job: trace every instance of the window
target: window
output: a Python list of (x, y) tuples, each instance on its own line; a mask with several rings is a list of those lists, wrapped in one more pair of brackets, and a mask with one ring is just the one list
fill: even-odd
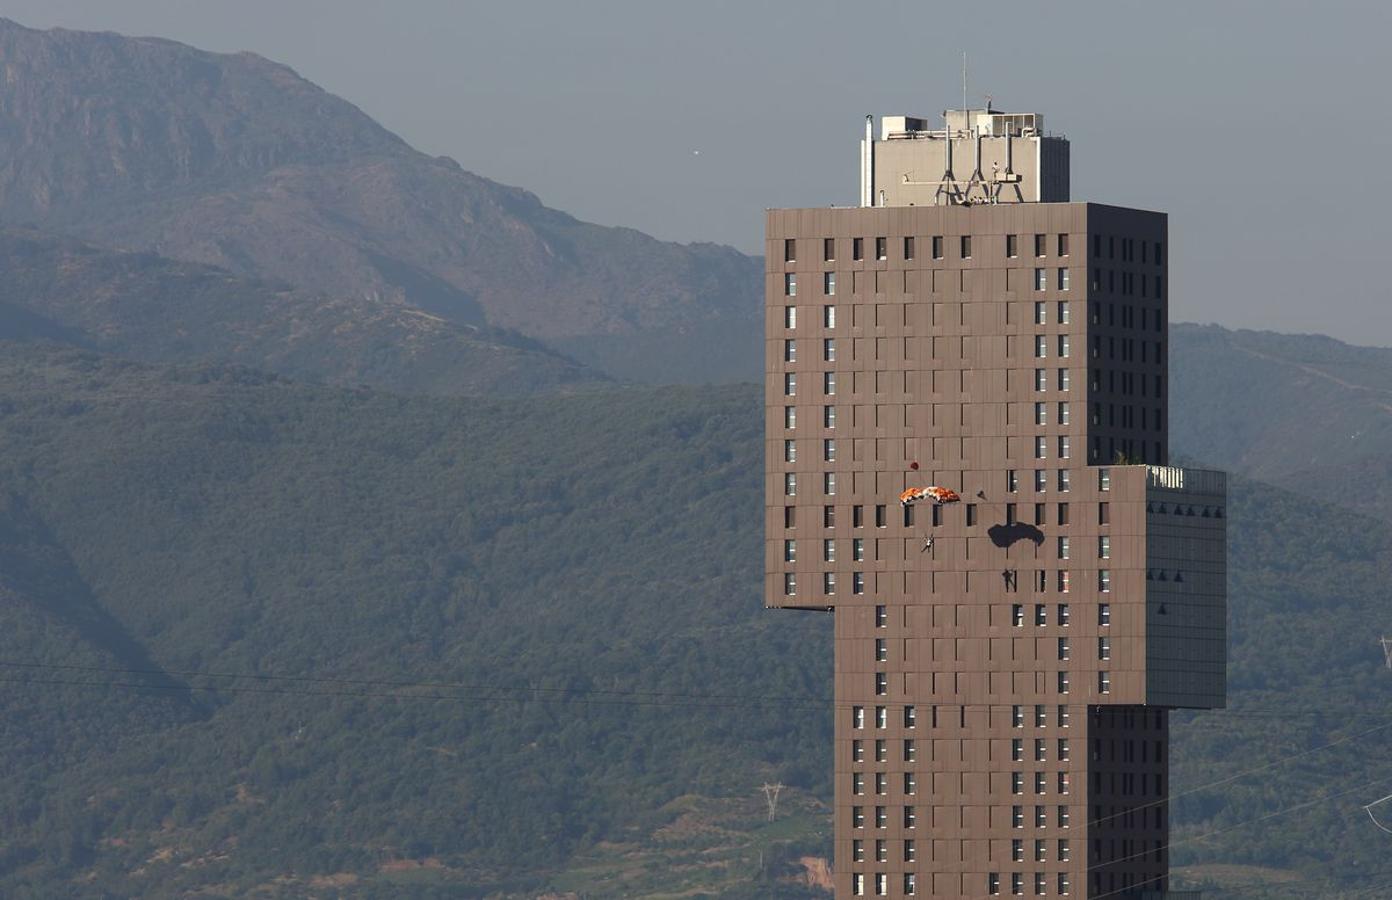
[(1099, 592), (1104, 593), (1110, 592), (1110, 571), (1106, 569), (1101, 569), (1098, 573), (1098, 588)]
[(1023, 727), (1024, 718), (1023, 717), (1023, 707), (1017, 704), (1012, 706), (1012, 727), (1018, 728)]
[(1034, 323), (1037, 325), (1043, 325), (1047, 324), (1047, 304), (1041, 300), (1034, 303)]
[(852, 586), (853, 594), (860, 595), (864, 593), (864, 577), (863, 572), (856, 571), (852, 573)]
[(966, 509), (966, 526), (975, 526), (977, 523), (977, 511), (976, 504), (967, 504)]
[[(906, 839), (903, 845), (903, 860), (906, 862), (914, 862), (916, 859), (916, 852), (915, 841), (912, 839)], [(906, 773), (906, 785), (911, 783), (912, 773)], [(911, 793), (913, 792), (906, 789), (906, 793)]]
[(796, 362), (796, 342), (792, 339), (786, 339), (784, 342), (784, 351), (783, 355), (784, 361), (789, 363)]
[(1007, 471), (1007, 492), (1018, 492), (1018, 476), (1017, 471), (1012, 469)]
[(913, 260), (915, 256), (915, 247), (914, 238), (910, 236), (903, 237), (903, 258), (906, 260)]
[(1007, 258), (1014, 258), (1018, 256), (1018, 236), (1015, 234), (1007, 234), (1005, 237), (1005, 254)]
[(836, 324), (836, 307), (833, 305), (827, 305), (823, 307), (824, 313), (824, 328), (834, 328)]
[(784, 459), (786, 463), (796, 463), (796, 442), (792, 440), (784, 440)]
[(1047, 370), (1042, 368), (1036, 368), (1034, 381), (1035, 387), (1035, 391), (1042, 392), (1048, 390)]
[(1057, 639), (1057, 659), (1061, 661), (1067, 661), (1070, 657), (1070, 650), (1069, 639), (1065, 637), (1061, 637)]
[(1098, 622), (1099, 626), (1106, 626), (1110, 625), (1111, 620), (1109, 603), (1101, 603), (1098, 608)]
[(863, 729), (865, 722), (865, 710), (863, 706), (852, 706), (852, 728), (857, 729)]
[(881, 662), (887, 661), (887, 639), (883, 638), (875, 638), (875, 660)]
[(824, 261), (833, 261), (835, 258), (835, 239), (831, 238), (824, 238), (823, 243), (823, 257)]
[(796, 329), (796, 316), (797, 308), (793, 306), (784, 307), (785, 329)]
[(824, 283), (824, 294), (830, 296), (836, 295), (836, 274), (833, 272), (825, 272), (823, 281)]
[(943, 249), (943, 240), (942, 236), (933, 236), (931, 240), (931, 255), (933, 259), (942, 259), (944, 254)]
[(875, 696), (885, 696), (887, 693), (887, 673), (879, 672), (875, 674), (874, 680)]
[(1069, 235), (1065, 233), (1057, 234), (1057, 255), (1062, 257), (1069, 255)]
[(1023, 794), (1024, 790), (1023, 785), (1023, 773), (1019, 772), (1013, 772), (1011, 776), (1011, 793), (1017, 795)]
[(1057, 807), (1057, 815), (1056, 819), (1058, 827), (1063, 828), (1069, 827), (1069, 814), (1068, 807), (1061, 805)]
[(1034, 794), (1041, 795), (1047, 793), (1047, 775), (1043, 772), (1034, 772)]
[(1069, 301), (1057, 301), (1057, 319), (1060, 324), (1070, 324), (1070, 316)]
[(1012, 884), (1011, 891), (1012, 895), (1023, 895), (1023, 877), (1021, 873), (1012, 873), (1011, 878)]
[(971, 235), (962, 235), (960, 238), (960, 257), (963, 259), (971, 258), (972, 254)]
[(784, 528), (792, 528), (796, 527), (796, 506), (784, 506)]
[(875, 628), (883, 628), (887, 627), (887, 607), (883, 605), (877, 605), (875, 608)]
[(1057, 674), (1057, 692), (1060, 694), (1067, 694), (1069, 691), (1069, 674), (1065, 671), (1059, 671)]
[(836, 458), (836, 447), (834, 439), (824, 439), (822, 443), (823, 445), (823, 460), (829, 462), (834, 462)]
[(784, 494), (789, 497), (796, 496), (796, 473), (785, 473), (784, 480)]
[(1023, 740), (1019, 738), (1013, 738), (1011, 742), (1012, 752), (1012, 761), (1018, 762), (1023, 760)]
[(1041, 267), (1034, 270), (1034, 289), (1037, 291), (1043, 291), (1047, 289), (1047, 276), (1046, 269)]
[(1043, 335), (1036, 335), (1035, 340), (1035, 358), (1047, 358), (1047, 336)]
[[(907, 729), (911, 729), (916, 727), (916, 710), (914, 706), (905, 706), (903, 709), (903, 727)], [(911, 791), (906, 791), (910, 793)]]
[(1000, 891), (1000, 878), (999, 873), (989, 873), (988, 878), (988, 892), (992, 895), (999, 895)]
[(1036, 604), (1034, 622), (1035, 626), (1043, 626), (1047, 625), (1047, 608), (1045, 604)]
[(862, 538), (854, 538), (852, 541), (852, 556), (853, 560), (858, 562), (864, 560), (864, 542)]
[(1024, 821), (1023, 806), (1012, 806), (1012, 827), (1018, 829), (1024, 827)]
[(1099, 536), (1098, 541), (1098, 558), (1103, 559), (1110, 559), (1110, 540), (1109, 536)]
[(834, 396), (836, 393), (836, 372), (824, 372), (823, 383), (823, 391), (825, 396)]
[(1061, 358), (1068, 358), (1070, 355), (1070, 344), (1069, 335), (1063, 334), (1058, 336), (1058, 356)]
[(836, 592), (836, 573), (824, 573), (823, 580), (824, 584), (823, 589), (823, 593), (828, 596), (834, 596)]
[(1070, 404), (1064, 400), (1058, 403), (1057, 411), (1058, 415), (1058, 423), (1061, 425), (1069, 425), (1071, 420), (1070, 413)]
[(903, 809), (903, 827), (907, 829), (915, 827), (916, 819), (916, 811), (914, 806), (905, 806)]
[(1060, 626), (1068, 626), (1070, 618), (1070, 605), (1066, 603), (1058, 605), (1058, 618)]
[(1064, 266), (1057, 269), (1057, 289), (1060, 291), (1066, 291), (1070, 290), (1070, 270)]
[(1070, 539), (1066, 536), (1059, 536), (1057, 539), (1057, 555), (1060, 560), (1065, 560), (1069, 558), (1070, 544)]
[(1109, 468), (1099, 468), (1098, 473), (1099, 491), (1110, 491), (1110, 472)]
[(1058, 520), (1057, 524), (1062, 525), (1068, 525), (1070, 522), (1070, 511), (1068, 503), (1059, 503), (1057, 511), (1058, 515)]
[(864, 745), (862, 740), (855, 738), (852, 742), (852, 757), (854, 762), (864, 762)]
[(1012, 604), (1012, 625), (1015, 627), (1022, 627), (1024, 623), (1024, 608), (1022, 604)]
[(875, 527), (879, 528), (883, 528), (887, 527), (887, 509), (885, 505), (881, 504), (875, 506)]
[(1067, 392), (1070, 388), (1070, 381), (1069, 370), (1065, 368), (1059, 368), (1057, 376), (1058, 390)]
[(796, 426), (796, 408), (793, 406), (785, 406), (785, 429), (794, 429)]
[(875, 240), (875, 251), (877, 260), (887, 260), (887, 238), (878, 236)]
[(1070, 470), (1065, 469), (1061, 469), (1057, 471), (1057, 489), (1061, 492), (1068, 492), (1070, 489)]
[(796, 577), (794, 573), (789, 572), (784, 574), (784, 596), (796, 596)]
[(1043, 459), (1047, 458), (1047, 438), (1043, 434), (1035, 437), (1035, 459)]
[(796, 540), (784, 540), (784, 562), (792, 563), (796, 561)]
[(836, 407), (828, 405), (824, 407), (824, 427), (828, 429), (834, 429), (836, 422)]
[(881, 706), (875, 707), (876, 729), (883, 729), (888, 727), (887, 707)]
[(887, 828), (887, 809), (883, 806), (876, 806), (874, 811), (875, 819), (875, 828), (880, 829)]
[(864, 795), (864, 774), (859, 772), (854, 772), (851, 779), (852, 783), (851, 788), (853, 795)]
[(823, 559), (827, 562), (835, 562), (835, 541), (832, 539), (823, 539)]
[[(906, 896), (916, 896), (916, 878), (914, 873), (905, 873), (903, 876), (903, 894)], [(913, 842), (907, 842), (908, 846)]]
[(823, 355), (824, 361), (833, 362), (836, 360), (836, 348), (835, 339), (828, 338), (823, 340)]
[(1047, 490), (1047, 471), (1042, 469), (1035, 470), (1034, 489), (1037, 492), (1042, 492)]
[(1111, 660), (1110, 637), (1098, 637), (1098, 658), (1101, 660)]
[(1103, 694), (1110, 694), (1110, 677), (1108, 671), (1099, 671), (1098, 676), (1098, 693)]
[(1109, 503), (1105, 502), (1098, 503), (1098, 525), (1106, 525), (1110, 523), (1110, 512)]
[(790, 262), (796, 260), (796, 241), (793, 239), (785, 239), (784, 244), (784, 249), (785, 261)]
[(1061, 434), (1058, 438), (1058, 458), (1062, 459), (1066, 459), (1070, 458), (1070, 444), (1071, 446), (1070, 436)]
[(785, 296), (796, 296), (797, 288), (796, 273), (785, 273), (784, 282), (784, 290)]
[(1036, 425), (1047, 425), (1047, 407), (1045, 403), (1041, 402), (1035, 402), (1034, 419)]
[(784, 396), (796, 396), (796, 373), (784, 373)]
[(1060, 593), (1067, 593), (1070, 589), (1070, 573), (1066, 570), (1060, 570), (1057, 574), (1057, 588)]
[(1035, 895), (1042, 896), (1046, 894), (1046, 874), (1037, 872), (1035, 875)]
[(912, 739), (906, 739), (903, 743), (903, 761), (908, 762), (912, 762), (916, 760), (916, 742)]
[(834, 496), (836, 493), (836, 473), (832, 472), (828, 472), (824, 474), (824, 494), (828, 496)]
[(1042, 257), (1046, 255), (1046, 236), (1043, 234), (1034, 234), (1034, 257)]
[(1067, 873), (1059, 872), (1057, 876), (1057, 893), (1061, 895), (1068, 895), (1070, 892), (1070, 881)]

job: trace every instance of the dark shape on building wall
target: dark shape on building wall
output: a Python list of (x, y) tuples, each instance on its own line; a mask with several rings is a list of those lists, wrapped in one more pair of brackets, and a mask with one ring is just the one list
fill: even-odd
[(995, 546), (999, 548), (1007, 548), (1021, 540), (1030, 540), (1037, 546), (1042, 546), (1045, 538), (1043, 532), (1037, 527), (1029, 524), (1017, 522), (1013, 524), (999, 524), (991, 526), (987, 533)]

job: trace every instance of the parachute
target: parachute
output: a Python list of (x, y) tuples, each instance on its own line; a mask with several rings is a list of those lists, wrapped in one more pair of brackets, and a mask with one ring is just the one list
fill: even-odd
[(960, 494), (948, 488), (937, 486), (928, 486), (919, 488), (910, 488), (902, 492), (899, 497), (902, 506), (907, 507), (920, 500), (928, 500), (938, 505), (960, 502)]

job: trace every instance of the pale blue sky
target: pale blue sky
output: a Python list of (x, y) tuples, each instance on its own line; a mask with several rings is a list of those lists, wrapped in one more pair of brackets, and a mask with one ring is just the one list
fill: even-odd
[(1160, 209), (1171, 213), (1173, 318), (1332, 335), (1359, 343), (1392, 345), (1386, 258), (1392, 254), (1390, 149), (1392, 132), (1382, 88), (1392, 82), (1385, 37), (1392, 32), (1392, 7), (1385, 3), (1199, 2), (994, 3), (967, 17), (950, 15), (947, 5), (899, 2), (661, 2), (657, 0), (477, 3), (410, 0), (0, 0), (0, 13), (33, 27), (57, 26), (160, 35), (214, 50), (250, 49), (290, 65), (326, 89), (349, 99), (425, 152), (452, 156), (471, 171), (532, 190), (547, 204), (599, 223), (631, 226), (669, 239), (717, 241), (758, 252), (764, 207), (854, 202), (860, 122), (867, 112), (926, 114), (960, 103), (960, 53), (969, 52), (973, 104), (989, 91), (999, 107), (1037, 111), (1072, 140), (1074, 198)]

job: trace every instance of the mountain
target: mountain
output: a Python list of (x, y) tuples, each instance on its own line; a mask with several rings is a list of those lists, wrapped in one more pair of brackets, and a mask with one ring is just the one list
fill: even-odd
[(63, 232), (105, 246), (139, 250), (393, 309), (409, 308), (460, 325), (489, 325), (526, 334), (623, 378), (668, 382), (752, 377), (758, 372), (762, 263), (724, 246), (661, 242), (634, 230), (591, 225), (544, 206), (534, 195), (469, 173), (452, 160), (421, 155), (349, 103), (303, 80), (290, 69), (252, 54), (213, 54), (165, 40), (63, 30), (37, 31), (0, 19), (0, 55), (7, 75), (0, 83), (0, 222)]
[(106, 251), (71, 239), (20, 229), (0, 229), (0, 333), (15, 338), (43, 338), (152, 362), (232, 362), (308, 380), (356, 386), (362, 384), (404, 392), (496, 395), (575, 388), (604, 381), (600, 374), (519, 335), (484, 326), (458, 325), (415, 309), (354, 296), (335, 297), (238, 276), (214, 267), (173, 261), (150, 254)]
[(1178, 324), (1171, 327), (1172, 440), (1176, 449), (1214, 464), (1282, 485), (1297, 493), (1352, 508), (1392, 522), (1392, 348), (1355, 347), (1324, 336), (1283, 334)]
[[(0, 343), (0, 611), (0, 719), (9, 739), (0, 744), (0, 894), (17, 897), (381, 897), (699, 894), (738, 897), (817, 896), (808, 879), (828, 853), (830, 619), (818, 614), (760, 609), (761, 391), (758, 387), (616, 389), (503, 401), (397, 395), (305, 385), (235, 367), (145, 365), (49, 344)], [(1190, 882), (1237, 886), (1274, 878), (1306, 897), (1343, 897), (1378, 867), (1385, 846), (1358, 806), (1386, 794), (1381, 725), (1392, 687), (1375, 638), (1384, 621), (1392, 536), (1371, 520), (1278, 487), (1234, 477), (1230, 496), (1231, 710), (1177, 717), (1174, 736), (1176, 863)], [(787, 784), (777, 821), (767, 823), (758, 786), (768, 779)]]

